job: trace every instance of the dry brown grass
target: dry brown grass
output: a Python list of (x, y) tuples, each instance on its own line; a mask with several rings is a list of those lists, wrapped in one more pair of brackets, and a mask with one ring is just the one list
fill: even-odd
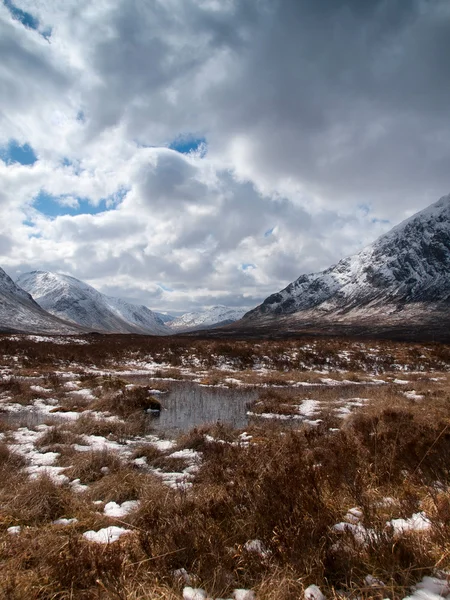
[(80, 479), (81, 483), (88, 484), (99, 480), (107, 474), (114, 474), (120, 472), (123, 467), (123, 463), (116, 453), (106, 450), (95, 450), (91, 451), (77, 452), (70, 457), (71, 466), (66, 469), (65, 474), (72, 479)]
[[(184, 567), (198, 584), (215, 597), (228, 597), (234, 587), (254, 588), (259, 600), (298, 600), (307, 585), (315, 582), (329, 597), (404, 598), (412, 584), (437, 568), (450, 569), (450, 476), (449, 377), (450, 351), (446, 346), (311, 339), (280, 341), (161, 339), (130, 336), (100, 336), (91, 338), (89, 346), (42, 344), (0, 338), (0, 352), (19, 359), (11, 372), (42, 375), (44, 384), (66, 409), (94, 408), (121, 416), (117, 421), (83, 415), (78, 420), (48, 429), (37, 447), (62, 453), (59, 464), (67, 466), (66, 474), (90, 486), (86, 492), (75, 494), (69, 486), (58, 486), (46, 477), (30, 481), (24, 469), (24, 460), (0, 443), (0, 597), (12, 600), (114, 599), (139, 600), (180, 598), (182, 584), (174, 579), (173, 570)], [(122, 443), (149, 431), (149, 422), (144, 413), (151, 397), (148, 379), (120, 377), (128, 362), (150, 359), (160, 363), (159, 377), (187, 377), (201, 371), (211, 385), (221, 384), (226, 377), (236, 377), (253, 385), (278, 385), (277, 390), (262, 389), (260, 411), (288, 414), (306, 398), (319, 401), (321, 425), (287, 430), (283, 423), (253, 423), (248, 429), (254, 438), (248, 447), (238, 441), (239, 432), (221, 425), (201, 427), (180, 437), (176, 449), (191, 448), (202, 453), (203, 461), (190, 489), (175, 490), (164, 486), (157, 477), (109, 452), (77, 452), (72, 446), (86, 435), (99, 435)], [(85, 542), (81, 532), (124, 521), (134, 533), (107, 547)], [(343, 520), (349, 507), (360, 506), (363, 526), (374, 533), (362, 545), (351, 534), (334, 531), (333, 525)], [(430, 531), (399, 534), (385, 525), (392, 518), (407, 517), (424, 510), (433, 523)], [(56, 370), (73, 370), (76, 362), (84, 386), (93, 389), (97, 399), (85, 400), (65, 392)], [(168, 470), (181, 469), (187, 464), (147, 444), (136, 447), (132, 458), (145, 456), (149, 465)], [(141, 500), (139, 510), (121, 520), (110, 520), (93, 501)], [(13, 398), (29, 395), (29, 383), (13, 377), (0, 383), (0, 393)], [(368, 402), (344, 420), (338, 418), (336, 408), (359, 396)], [(339, 386), (293, 387), (291, 381), (318, 384), (327, 376), (343, 383)], [(246, 549), (246, 541), (260, 539), (268, 552), (264, 557)], [(58, 517), (78, 517), (78, 523), (68, 528), (50, 525)], [(387, 584), (383, 589), (368, 588), (365, 578), (369, 573)], [(114, 370), (114, 377), (81, 374), (95, 367)], [(389, 383), (382, 385), (355, 385), (369, 380), (369, 373)], [(18, 524), (24, 528), (18, 536), (6, 534), (6, 527)], [(424, 400), (407, 399), (403, 392), (414, 389)], [(392, 383), (395, 378), (409, 380), (405, 387)], [(219, 370), (224, 362), (239, 372)], [(127, 380), (140, 385), (127, 389)], [(263, 365), (269, 372), (256, 371)]]
[[(88, 345), (71, 344), (57, 345), (50, 342), (33, 343), (24, 338), (12, 340), (5, 336), (0, 336), (0, 352), (5, 356), (14, 356), (18, 358), (17, 371), (34, 373), (39, 369), (48, 373), (69, 368), (74, 363), (88, 367), (106, 368), (124, 364), (129, 359), (145, 361), (149, 356), (161, 365), (160, 376), (183, 377), (178, 368), (200, 363), (202, 369), (210, 369), (220, 366), (225, 362), (236, 370), (254, 369), (263, 361), (267, 367), (276, 372), (320, 370), (336, 371), (343, 370), (356, 373), (371, 372), (382, 373), (396, 370), (399, 364), (405, 366), (407, 370), (422, 372), (433, 370), (446, 370), (450, 361), (450, 352), (447, 345), (430, 343), (425, 345), (421, 344), (394, 342), (379, 340), (366, 342), (335, 338), (302, 338), (298, 340), (227, 340), (196, 339), (179, 337), (157, 338), (141, 336), (109, 336), (90, 337)], [(88, 375), (85, 380), (91, 387), (102, 382), (100, 377)]]
[(122, 442), (134, 437), (149, 433), (152, 429), (150, 420), (147, 416), (139, 414), (135, 414), (126, 420), (120, 420), (106, 419), (88, 414), (84, 415), (82, 414), (78, 419), (65, 425), (65, 429), (76, 434), (80, 434), (101, 436), (115, 441)]
[(70, 489), (57, 485), (46, 474), (30, 481), (22, 477), (8, 483), (1, 491), (1, 504), (0, 511), (3, 523), (10, 525), (16, 524), (25, 525), (41, 525), (71, 514), (77, 501)]
[(36, 447), (42, 449), (46, 449), (46, 451), (53, 451), (58, 452), (61, 446), (66, 446), (74, 444), (81, 444), (83, 439), (80, 435), (78, 435), (71, 431), (66, 429), (64, 425), (60, 425), (54, 426), (48, 428), (43, 435), (39, 438), (35, 444)]
[(91, 409), (102, 411), (109, 412), (123, 418), (125, 418), (152, 410), (160, 410), (161, 406), (160, 401), (151, 394), (151, 388), (147, 387), (132, 387), (132, 388), (121, 390), (115, 393), (105, 393), (101, 395), (98, 401), (91, 405)]
[[(26, 592), (36, 598), (74, 597), (87, 598), (109, 597), (138, 598), (179, 597), (179, 587), (173, 577), (173, 570), (183, 567), (212, 594), (227, 596), (234, 587), (253, 587), (261, 598), (295, 600), (309, 583), (319, 584), (332, 597), (336, 589), (348, 589), (366, 599), (379, 592), (367, 588), (364, 578), (369, 573), (387, 583), (391, 598), (403, 598), (409, 585), (431, 571), (439, 559), (441, 568), (450, 566), (442, 554), (450, 535), (450, 502), (448, 493), (429, 487), (436, 477), (445, 482), (449, 481), (450, 441), (445, 434), (438, 435), (443, 422), (434, 417), (415, 407), (376, 411), (373, 407), (348, 419), (342, 431), (330, 434), (325, 426), (296, 432), (262, 430), (249, 447), (223, 443), (202, 441), (204, 461), (191, 492), (180, 492), (166, 487), (155, 478), (122, 463), (106, 453), (80, 453), (69, 475), (92, 483), (83, 500), (45, 478), (20, 485), (7, 503), (3, 523), (38, 526), (31, 541), (27, 530), (18, 536), (0, 536), (0, 557), (6, 570), (1, 584), (13, 599)], [(58, 532), (46, 530), (44, 524), (62, 516), (79, 516), (84, 527), (106, 525), (106, 517), (98, 517), (86, 505), (92, 500), (123, 502), (134, 498), (142, 501), (138, 511), (126, 518), (136, 530), (133, 536), (106, 549), (80, 540), (81, 525), (68, 532), (61, 528)], [(350, 507), (357, 505), (363, 510), (363, 524), (376, 533), (376, 542), (357, 544), (351, 535), (334, 532), (332, 526), (341, 520)], [(433, 523), (432, 531), (397, 535), (384, 524), (390, 519), (426, 509)], [(207, 432), (220, 440), (228, 436), (226, 431), (206, 429), (190, 435), (196, 447)], [(266, 558), (245, 549), (247, 540), (260, 539), (268, 551)], [(387, 494), (397, 500), (393, 505), (380, 503)], [(54, 563), (56, 548), (61, 556), (57, 567)], [(228, 431), (229, 439), (237, 435)]]
[(101, 500), (105, 502), (113, 501), (120, 504), (129, 500), (137, 500), (144, 494), (147, 487), (152, 484), (153, 478), (144, 472), (126, 465), (122, 465), (122, 467), (111, 473), (106, 474), (91, 485), (86, 493), (88, 498), (95, 500)]

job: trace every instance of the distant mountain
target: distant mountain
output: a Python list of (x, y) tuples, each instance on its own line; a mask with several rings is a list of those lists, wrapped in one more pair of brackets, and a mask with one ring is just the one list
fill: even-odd
[(244, 327), (257, 327), (278, 324), (293, 331), (304, 326), (321, 328), (339, 324), (368, 327), (379, 325), (402, 326), (416, 323), (430, 326), (449, 321), (450, 303), (450, 194), (405, 221), (355, 255), (344, 259), (322, 272), (301, 276), (283, 290), (268, 297), (262, 304), (246, 314), (240, 324)]
[(113, 333), (134, 333), (163, 335), (171, 332), (158, 317), (147, 307), (134, 305), (118, 298), (106, 296), (87, 284), (75, 278), (65, 275), (43, 271), (34, 271), (20, 276), (16, 283), (32, 295), (34, 299), (40, 306), (51, 314), (86, 328), (97, 331)]
[(13, 280), (0, 267), (0, 331), (10, 331), (26, 333), (69, 334), (80, 333), (80, 328), (56, 318), (41, 308), (28, 293), (15, 284)]
[(164, 313), (154, 311), (154, 313), (163, 323), (167, 323), (173, 321), (176, 317), (172, 315)]
[(244, 314), (246, 310), (230, 308), (223, 306), (215, 306), (204, 311), (186, 313), (166, 324), (173, 332), (177, 332), (216, 327), (232, 323), (240, 319)]

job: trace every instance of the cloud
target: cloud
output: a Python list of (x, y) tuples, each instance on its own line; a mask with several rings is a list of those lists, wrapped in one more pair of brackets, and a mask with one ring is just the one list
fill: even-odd
[[(187, 310), (218, 303), (251, 307), (304, 272), (320, 269), (355, 251), (404, 218), (450, 190), (450, 100), (450, 10), (446, 1), (277, 0), (273, 1), (201, 0), (104, 0), (94, 3), (83, 0), (17, 0), (13, 5), (37, 25), (33, 30), (0, 4), (0, 146), (29, 144), (38, 160), (31, 165), (0, 163), (3, 185), (0, 194), (2, 264), (12, 273), (40, 267), (67, 272), (103, 289), (162, 310)], [(46, 197), (60, 205), (52, 210), (38, 199)], [(195, 151), (182, 155), (184, 141)], [(197, 141), (205, 144), (196, 153)]]

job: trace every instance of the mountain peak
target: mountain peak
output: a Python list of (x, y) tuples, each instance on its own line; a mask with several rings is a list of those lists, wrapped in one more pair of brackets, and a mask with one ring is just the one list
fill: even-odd
[(401, 309), (408, 305), (448, 303), (450, 298), (450, 195), (446, 195), (428, 207), (405, 220), (357, 254), (343, 259), (324, 271), (301, 276), (283, 290), (269, 297), (259, 306), (245, 315), (245, 319), (257, 319), (265, 315), (308, 314), (308, 318), (326, 314), (343, 314), (356, 309), (360, 310), (381, 311), (388, 305)]
[(76, 326), (63, 321), (49, 314), (36, 303), (30, 294), (17, 285), (1, 267), (0, 269), (0, 331), (14, 331), (32, 333), (46, 333), (55, 334), (62, 333), (66, 334), (71, 333), (79, 333), (80, 329)]
[(166, 334), (170, 332), (159, 318), (147, 307), (134, 305), (121, 299), (107, 296), (86, 283), (68, 275), (44, 271), (34, 271), (20, 276), (17, 283), (30, 293), (39, 305), (51, 314), (90, 329), (113, 333)]

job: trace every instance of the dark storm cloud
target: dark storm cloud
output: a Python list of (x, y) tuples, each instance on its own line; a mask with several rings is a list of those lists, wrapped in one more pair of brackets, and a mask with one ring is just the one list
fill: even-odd
[[(0, 56), (1, 60), (0, 75), (0, 96), (1, 100), (0, 117), (11, 105), (17, 111), (20, 107), (24, 110), (33, 109), (33, 103), (37, 103), (55, 93), (65, 93), (69, 87), (69, 80), (57, 66), (51, 62), (47, 42), (37, 40), (40, 34), (22, 31), (22, 26), (16, 23), (2, 19), (2, 11), (7, 14), (6, 9), (0, 6)], [(30, 72), (34, 74), (32, 78), (28, 76)], [(35, 37), (35, 44), (30, 38)]]
[[(394, 1), (354, 2), (282, 0), (261, 28), (255, 31), (252, 45), (245, 56), (236, 80), (210, 90), (210, 103), (227, 114), (228, 135), (244, 133), (252, 140), (253, 159), (259, 168), (278, 177), (282, 174), (299, 178), (325, 193), (352, 197), (366, 192), (375, 203), (377, 195), (367, 187), (376, 186), (378, 194), (398, 197), (416, 191), (418, 186), (422, 193), (434, 187), (445, 191), (450, 185), (448, 165), (450, 147), (446, 141), (450, 133), (450, 118), (447, 108), (450, 102), (450, 6), (444, 2), (408, 2)], [(216, 143), (227, 144), (227, 138), (219, 135)], [(240, 102), (232, 102), (238, 95)]]

